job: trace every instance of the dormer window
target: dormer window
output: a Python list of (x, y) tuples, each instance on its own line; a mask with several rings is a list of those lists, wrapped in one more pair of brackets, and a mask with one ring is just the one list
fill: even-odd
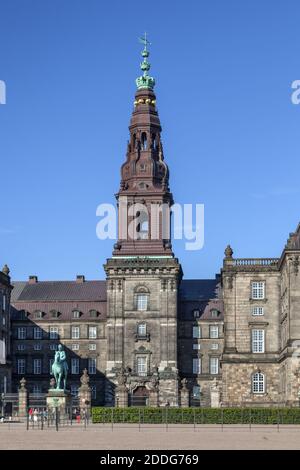
[(220, 312), (216, 309), (211, 309), (211, 316), (212, 318), (216, 318), (218, 317)]
[(90, 310), (89, 313), (91, 318), (97, 318), (98, 314), (97, 310)]
[(80, 317), (80, 311), (78, 310), (73, 310), (73, 319), (79, 319)]
[(42, 311), (38, 310), (34, 312), (34, 318), (37, 319), (41, 319), (43, 318), (43, 314)]
[(196, 309), (194, 311), (193, 309), (193, 314), (194, 318), (199, 318), (200, 316), (200, 310)]
[(58, 318), (59, 314), (60, 313), (56, 310), (51, 310), (50, 313), (51, 317), (54, 318)]

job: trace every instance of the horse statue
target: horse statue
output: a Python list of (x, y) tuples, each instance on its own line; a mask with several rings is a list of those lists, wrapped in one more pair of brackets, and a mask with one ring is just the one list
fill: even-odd
[(54, 375), (56, 383), (56, 390), (62, 390), (61, 383), (63, 378), (63, 390), (66, 390), (66, 386), (68, 371), (68, 366), (66, 358), (66, 354), (64, 350), (63, 351), (63, 346), (60, 344), (57, 351), (55, 352), (54, 361), (52, 365), (52, 374)]

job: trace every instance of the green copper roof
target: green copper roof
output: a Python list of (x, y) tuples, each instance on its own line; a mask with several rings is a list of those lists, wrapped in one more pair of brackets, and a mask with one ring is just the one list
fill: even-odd
[(148, 58), (150, 54), (147, 48), (151, 43), (147, 40), (147, 36), (146, 33), (145, 33), (143, 38), (140, 38), (140, 42), (144, 45), (144, 49), (141, 53), (143, 60), (140, 65), (140, 67), (143, 73), (144, 74), (136, 79), (136, 84), (138, 89), (153, 89), (155, 85), (155, 79), (152, 77), (148, 75), (151, 66), (149, 62), (148, 63)]

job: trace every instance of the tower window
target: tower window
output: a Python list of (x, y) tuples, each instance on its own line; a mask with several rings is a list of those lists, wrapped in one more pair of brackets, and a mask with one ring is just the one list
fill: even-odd
[(265, 333), (263, 329), (256, 329), (252, 330), (252, 352), (255, 353), (264, 353), (265, 351)]
[(265, 297), (265, 283), (264, 281), (260, 281), (258, 282), (252, 282), (251, 285), (251, 298), (254, 299), (264, 299)]
[(147, 374), (147, 358), (142, 356), (138, 356), (140, 357), (137, 357), (137, 375), (142, 376), (146, 376)]
[(138, 218), (138, 222), (136, 230), (137, 234), (137, 239), (148, 239), (148, 231), (149, 229), (148, 216), (147, 212), (139, 212), (139, 210), (136, 214), (136, 215)]
[(137, 306), (137, 310), (142, 311), (146, 311), (148, 307), (148, 295), (146, 294), (138, 294), (136, 300)]
[(145, 337), (147, 332), (147, 330), (146, 323), (141, 323), (139, 324), (138, 325), (137, 330), (137, 334), (141, 337)]
[(143, 150), (147, 150), (147, 134), (144, 132), (143, 131), (141, 138), (142, 151)]

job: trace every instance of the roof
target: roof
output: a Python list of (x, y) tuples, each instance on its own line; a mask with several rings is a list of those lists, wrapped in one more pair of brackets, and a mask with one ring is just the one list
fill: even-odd
[(181, 300), (194, 300), (196, 301), (213, 299), (214, 298), (218, 298), (218, 294), (220, 287), (220, 280), (218, 277), (215, 279), (199, 279), (183, 280), (181, 283), (179, 293)]
[(13, 289), (11, 303), (22, 302), (27, 302), (74, 301), (106, 301), (106, 281), (101, 280), (97, 281), (86, 281), (82, 282), (70, 281), (39, 281), (35, 283), (23, 282), (13, 282), (14, 289)]

